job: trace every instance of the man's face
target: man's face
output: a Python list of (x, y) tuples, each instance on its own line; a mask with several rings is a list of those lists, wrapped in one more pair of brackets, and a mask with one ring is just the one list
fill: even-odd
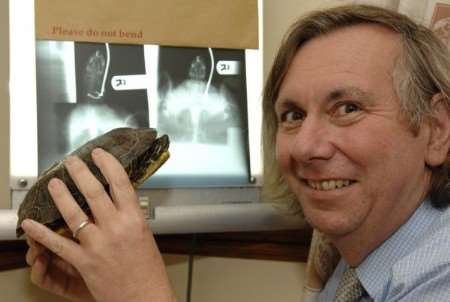
[(277, 158), (283, 174), (291, 189), (297, 196), (307, 218), (312, 225), (328, 235), (340, 237), (352, 234), (374, 234), (373, 232), (388, 232), (395, 229), (406, 220), (425, 195), (429, 179), (429, 173), (425, 166), (425, 156), (428, 139), (428, 132), (425, 127), (414, 136), (401, 112), (399, 100), (394, 90), (392, 74), (396, 59), (401, 51), (399, 37), (394, 33), (377, 25), (358, 25), (338, 30), (310, 41), (299, 50), (290, 67), (281, 87), (275, 106), (278, 122), (276, 145)]

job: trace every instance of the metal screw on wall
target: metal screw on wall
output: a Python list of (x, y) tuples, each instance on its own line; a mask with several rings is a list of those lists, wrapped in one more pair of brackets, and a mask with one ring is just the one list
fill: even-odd
[(18, 183), (19, 187), (23, 188), (27, 187), (28, 183), (28, 181), (26, 179), (22, 178), (18, 180)]

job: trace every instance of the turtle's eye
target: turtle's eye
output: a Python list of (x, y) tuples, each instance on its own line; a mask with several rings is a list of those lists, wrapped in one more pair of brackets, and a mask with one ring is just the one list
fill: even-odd
[(155, 154), (157, 154), (161, 153), (161, 146), (162, 145), (158, 144), (157, 143), (156, 148), (154, 151)]

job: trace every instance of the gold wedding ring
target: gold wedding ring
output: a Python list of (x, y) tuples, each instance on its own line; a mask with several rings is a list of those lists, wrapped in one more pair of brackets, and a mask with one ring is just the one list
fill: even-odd
[(87, 226), (87, 225), (91, 223), (89, 219), (87, 219), (85, 220), (79, 224), (79, 225), (75, 230), (73, 233), (73, 238), (78, 239), (77, 237), (81, 230)]

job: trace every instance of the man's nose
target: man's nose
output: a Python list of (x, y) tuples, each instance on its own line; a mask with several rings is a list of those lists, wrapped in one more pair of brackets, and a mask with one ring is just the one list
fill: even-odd
[(306, 118), (302, 125), (296, 134), (292, 145), (291, 155), (298, 161), (308, 163), (317, 160), (327, 160), (331, 158), (336, 150), (333, 142), (334, 140), (332, 128), (327, 122), (319, 119), (310, 119)]

